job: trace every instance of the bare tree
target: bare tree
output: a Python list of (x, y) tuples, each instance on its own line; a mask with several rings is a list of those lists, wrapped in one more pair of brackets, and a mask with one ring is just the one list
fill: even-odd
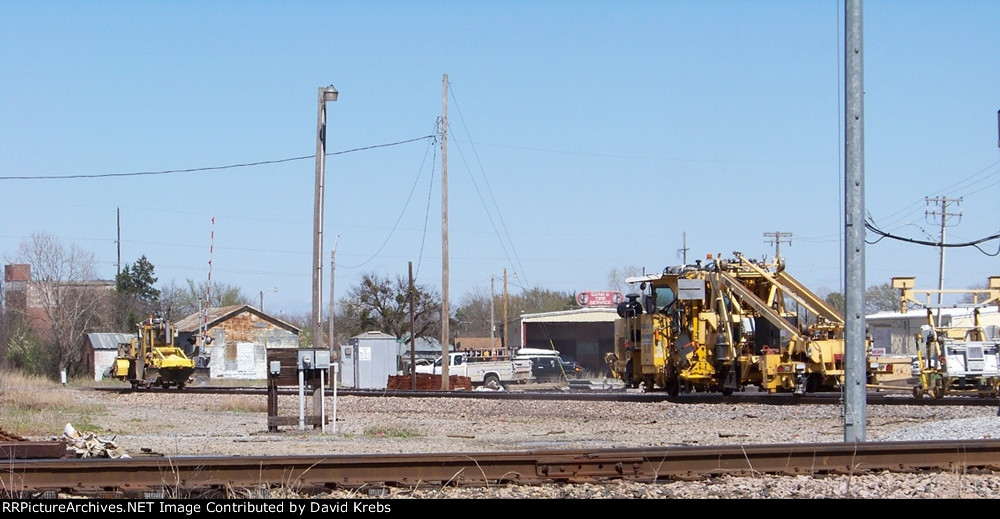
[[(985, 298), (985, 291), (989, 288), (988, 282), (979, 282), (971, 285), (967, 287), (968, 292), (963, 294), (959, 302), (965, 304), (973, 304), (974, 300), (978, 303), (983, 301)], [(984, 291), (982, 292), (974, 292), (976, 291)]]
[(94, 255), (72, 245), (67, 249), (53, 235), (38, 233), (21, 242), (14, 262), (30, 265), (31, 273), (25, 307), (13, 310), (20, 313), (38, 336), (38, 343), (41, 349), (43, 366), (38, 370), (54, 377), (63, 371), (74, 375), (81, 366), (83, 337), (85, 333), (100, 329), (103, 316), (107, 315), (113, 283), (96, 281)]
[[(502, 295), (492, 294), (488, 288), (475, 287), (464, 293), (455, 312), (455, 325), (453, 329), (455, 337), (490, 337), (490, 327), (502, 322)], [(499, 337), (499, 333), (494, 330), (495, 337)]]
[(627, 278), (641, 275), (645, 272), (643, 268), (636, 266), (628, 266), (620, 269), (616, 268), (612, 269), (608, 274), (608, 285), (609, 289), (621, 292), (625, 294), (636, 291), (636, 287), (629, 285), (626, 281)]
[[(508, 294), (507, 303), (507, 313), (504, 317), (503, 310), (502, 294), (491, 294), (489, 290), (481, 288), (475, 288), (464, 294), (455, 313), (455, 328), (463, 337), (490, 337), (490, 323), (496, 326), (495, 337), (501, 338), (505, 317), (509, 335), (520, 336), (518, 331), (510, 326), (516, 323), (524, 313), (536, 313), (567, 310), (578, 308), (574, 293), (551, 291), (535, 287), (528, 290), (522, 290), (515, 294)], [(518, 344), (519, 338), (507, 336), (503, 339), (505, 344)], [(490, 304), (491, 297), (495, 299), (493, 305), (492, 320)]]
[(186, 287), (181, 287), (174, 281), (160, 289), (159, 297), (160, 311), (163, 316), (173, 320), (179, 320), (198, 312), (204, 307), (206, 297), (211, 296), (208, 307), (219, 307), (248, 304), (252, 304), (252, 300), (242, 292), (240, 288), (233, 285), (216, 282), (212, 282), (209, 292), (207, 280), (198, 284), (191, 279), (186, 279)]
[(440, 295), (427, 286), (415, 286), (413, 299), (414, 315), (414, 331), (410, 325), (409, 282), (398, 275), (394, 282), (387, 277), (383, 278), (374, 273), (364, 274), (359, 285), (352, 287), (340, 303), (343, 314), (342, 324), (338, 324), (338, 330), (351, 336), (370, 331), (381, 331), (392, 335), (399, 339), (409, 339), (412, 333), (413, 337), (432, 337), (440, 334), (440, 324), (441, 300)]

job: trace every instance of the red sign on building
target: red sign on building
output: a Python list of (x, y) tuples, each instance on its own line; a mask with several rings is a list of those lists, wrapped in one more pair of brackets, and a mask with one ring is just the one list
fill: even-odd
[(588, 307), (614, 307), (625, 300), (622, 293), (617, 291), (589, 291), (587, 292), (581, 292), (577, 294), (576, 299), (577, 303), (581, 306)]

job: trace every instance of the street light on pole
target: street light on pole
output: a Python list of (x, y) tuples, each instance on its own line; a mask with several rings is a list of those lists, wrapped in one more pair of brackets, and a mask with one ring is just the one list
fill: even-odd
[[(260, 302), (259, 311), (264, 312), (263, 302), (264, 298), (264, 292), (265, 291), (261, 290), (259, 296), (260, 294)], [(276, 294), (278, 291), (277, 287), (274, 287), (273, 290)]]
[(322, 239), (326, 143), (326, 103), (336, 101), (339, 93), (332, 85), (318, 88), (318, 107), (315, 198), (314, 207), (313, 283), (312, 310), (313, 317), (312, 330), (312, 345), (315, 350), (323, 347), (322, 334), (322, 298), (320, 288), (322, 284), (322, 266), (321, 257), (323, 240)]

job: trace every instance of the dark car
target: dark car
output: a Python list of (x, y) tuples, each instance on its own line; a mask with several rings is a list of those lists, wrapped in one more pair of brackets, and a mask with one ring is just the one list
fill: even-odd
[(565, 379), (581, 378), (583, 370), (576, 361), (563, 359), (556, 351), (528, 348), (520, 349), (515, 358), (528, 359), (532, 361), (532, 375), (536, 381), (559, 381)]
[(567, 379), (581, 378), (583, 376), (584, 372), (583, 368), (576, 361), (564, 359), (560, 357), (563, 371)]

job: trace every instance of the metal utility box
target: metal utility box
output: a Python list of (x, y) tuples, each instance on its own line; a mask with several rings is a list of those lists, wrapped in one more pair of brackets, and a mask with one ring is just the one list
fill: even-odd
[(297, 369), (309, 370), (314, 369), (330, 369), (330, 354), (329, 350), (322, 349), (316, 350), (311, 350), (301, 349), (297, 351)]
[(341, 387), (359, 389), (383, 389), (387, 388), (389, 377), (398, 374), (398, 342), (394, 336), (378, 332), (369, 332), (350, 339), (347, 345), (341, 346)]

